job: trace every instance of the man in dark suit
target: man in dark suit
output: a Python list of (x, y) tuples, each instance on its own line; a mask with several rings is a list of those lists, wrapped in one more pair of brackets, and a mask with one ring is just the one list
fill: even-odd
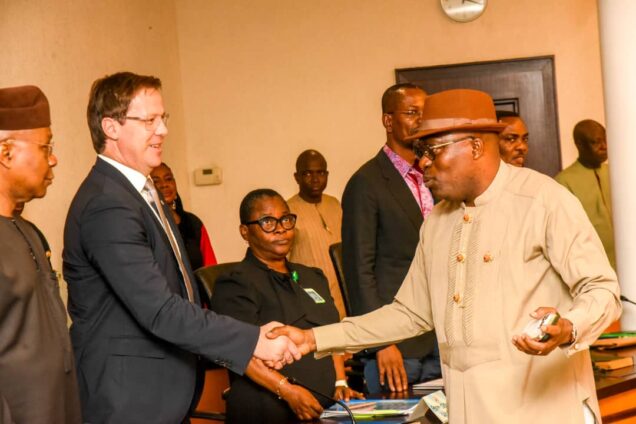
[(69, 311), (73, 320), (71, 335), (76, 359), (84, 421), (91, 423), (178, 423), (185, 420), (194, 390), (197, 355), (203, 356), (241, 375), (252, 355), (281, 366), (299, 355), (290, 340), (274, 346), (263, 336), (270, 326), (257, 327), (199, 308), (198, 291), (192, 289), (194, 279), (179, 232), (168, 209), (159, 199), (148, 173), (161, 163), (162, 144), (167, 133), (166, 118), (161, 92), (161, 83), (157, 78), (120, 72), (96, 81), (91, 89), (87, 114), (93, 145), (98, 155), (98, 160), (80, 187), (70, 207), (64, 234), (64, 274), (69, 286)]
[[(386, 131), (386, 144), (375, 157), (362, 166), (350, 179), (344, 191), (342, 204), (343, 212), (342, 236), (344, 273), (351, 299), (353, 315), (359, 315), (375, 310), (392, 301), (406, 275), (415, 252), (419, 237), (419, 230), (425, 217), (433, 207), (433, 198), (429, 190), (424, 186), (422, 173), (417, 164), (411, 142), (404, 139), (419, 127), (426, 95), (422, 89), (412, 84), (398, 84), (387, 89), (382, 98), (382, 121)], [(375, 352), (368, 352), (368, 358), (365, 362), (365, 378), (369, 392), (380, 392), (385, 382), (392, 391), (407, 390), (407, 384), (435, 378), (441, 375), (435, 333), (431, 332), (395, 345), (391, 345)]]

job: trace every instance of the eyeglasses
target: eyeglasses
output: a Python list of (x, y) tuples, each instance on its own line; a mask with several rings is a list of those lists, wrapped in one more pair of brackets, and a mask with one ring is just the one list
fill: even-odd
[(478, 138), (474, 136), (468, 136), (459, 139), (446, 142), (438, 144), (427, 144), (421, 139), (415, 141), (413, 145), (413, 149), (415, 154), (418, 158), (427, 157), (430, 161), (434, 161), (436, 157), (440, 152), (442, 148), (453, 144), (468, 140), (474, 140)]
[(37, 145), (46, 148), (46, 153), (47, 157), (49, 157), (53, 154), (54, 142), (51, 141), (47, 143), (42, 143), (28, 140), (10, 139), (5, 140), (5, 141), (10, 143), (19, 142)]
[(278, 218), (270, 216), (266, 216), (254, 221), (244, 222), (243, 225), (247, 225), (258, 224), (262, 230), (266, 233), (270, 233), (274, 232), (280, 223), (281, 227), (286, 230), (290, 230), (294, 228), (296, 223), (297, 215), (293, 214), (288, 214)]
[(151, 131), (156, 130), (162, 120), (163, 124), (167, 127), (167, 123), (170, 116), (167, 112), (161, 115), (157, 115), (151, 118), (146, 118), (131, 116), (124, 116), (123, 119), (128, 120), (133, 120), (145, 123), (146, 130)]
[(388, 112), (388, 114), (396, 114), (398, 113), (412, 118), (413, 117), (421, 117), (423, 113), (421, 110), (404, 110), (402, 111), (398, 111)]

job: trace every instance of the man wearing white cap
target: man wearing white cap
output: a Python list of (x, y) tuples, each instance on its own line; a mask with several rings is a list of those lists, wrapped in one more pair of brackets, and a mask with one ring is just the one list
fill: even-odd
[(71, 345), (66, 322), (66, 313), (60, 296), (57, 278), (49, 263), (41, 240), (33, 226), (13, 212), (26, 201), (43, 197), (53, 178), (52, 168), (58, 163), (53, 151), (49, 105), (44, 93), (34, 85), (0, 89), (0, 422), (23, 424), (71, 424), (81, 422), (79, 398)]

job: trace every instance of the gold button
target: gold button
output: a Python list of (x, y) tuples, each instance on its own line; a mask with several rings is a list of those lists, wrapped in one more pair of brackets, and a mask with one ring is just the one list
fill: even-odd
[(493, 261), (493, 259), (494, 259), (492, 255), (488, 253), (486, 253), (483, 257), (484, 262), (488, 263)]
[(45, 256), (48, 258), (52, 257), (51, 256), (51, 251), (48, 250), (45, 252)]
[(470, 222), (471, 216), (469, 214), (465, 214), (463, 217), (464, 222)]
[(455, 295), (454, 293), (453, 299), (455, 303), (459, 303), (460, 299), (460, 295), (457, 293)]
[(462, 262), (464, 262), (464, 258), (465, 259), (463, 254), (459, 253), (458, 255), (457, 253), (456, 260), (461, 263)]

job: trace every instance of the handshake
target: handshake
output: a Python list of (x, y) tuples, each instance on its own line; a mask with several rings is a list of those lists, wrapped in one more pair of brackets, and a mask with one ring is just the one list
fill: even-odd
[(292, 326), (284, 325), (278, 322), (273, 321), (260, 327), (260, 334), (253, 356), (263, 361), (269, 368), (280, 369), (284, 366), (298, 360), (304, 355), (316, 350), (316, 345), (313, 330), (302, 330)]

